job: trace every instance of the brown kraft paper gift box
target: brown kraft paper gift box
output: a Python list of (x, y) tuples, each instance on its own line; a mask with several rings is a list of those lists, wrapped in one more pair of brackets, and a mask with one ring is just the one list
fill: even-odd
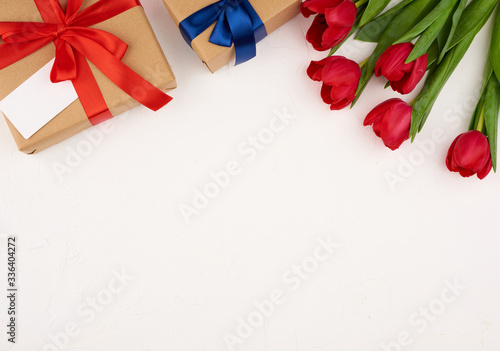
[[(268, 35), (301, 12), (300, 11), (301, 0), (249, 0), (251, 4), (265, 25)], [(191, 45), (193, 49), (207, 66), (212, 73), (218, 70), (235, 58), (235, 53), (234, 46), (230, 48), (220, 46), (210, 43), (209, 38), (216, 24), (214, 24), (192, 41)], [(207, 6), (216, 2), (218, 0), (163, 0), (177, 26), (183, 20), (199, 10)]]
[[(159, 89), (166, 91), (176, 88), (175, 78), (142, 7), (137, 6), (113, 18), (92, 27), (112, 33), (129, 45), (128, 49), (122, 62)], [(78, 98), (29, 139), (24, 139), (6, 117), (7, 123), (20, 151), (29, 154), (33, 154), (62, 141), (92, 126), (87, 117)], [(0, 101), (4, 98), (51, 60), (55, 54), (55, 45), (50, 43), (43, 48), (0, 71)], [(91, 63), (89, 62), (91, 68), (110, 111), (113, 117), (139, 105), (138, 103), (113, 83)], [(44, 22), (33, 0), (0, 0), (0, 22)], [(82, 9), (88, 7), (98, 0), (83, 0)], [(61, 0), (64, 10), (67, 0)], [(29, 95), (26, 100), (29, 104)]]

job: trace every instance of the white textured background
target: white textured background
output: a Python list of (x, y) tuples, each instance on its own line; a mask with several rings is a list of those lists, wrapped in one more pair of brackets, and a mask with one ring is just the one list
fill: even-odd
[[(355, 109), (332, 113), (319, 97), (319, 84), (308, 79), (305, 73), (309, 61), (327, 55), (313, 51), (303, 38), (310, 21), (298, 16), (258, 45), (258, 58), (240, 67), (227, 66), (213, 76), (184, 42), (160, 0), (141, 0), (178, 79), (179, 88), (170, 94), (176, 99), (156, 114), (141, 107), (113, 120), (104, 134), (101, 126), (31, 157), (17, 151), (4, 120), (0, 121), (0, 296), (5, 296), (6, 235), (17, 235), (19, 254), (18, 345), (6, 343), (6, 298), (0, 298), (0, 349), (30, 351), (98, 351), (229, 350), (224, 340), (230, 335), (240, 338), (234, 349), (252, 351), (326, 351), (393, 350), (498, 350), (500, 343), (500, 242), (498, 226), (500, 175), (491, 174), (483, 181), (462, 178), (447, 171), (444, 161), (448, 147), (457, 134), (464, 132), (476, 101), (491, 23), (480, 35), (446, 87), (416, 145), (408, 143), (393, 153), (361, 121), (373, 106), (396, 93), (382, 89), (384, 81), (374, 79)], [(210, 173), (223, 171), (233, 160), (241, 172), (187, 224), (178, 207), (192, 204), (195, 188), (200, 190), (211, 181)], [(251, 159), (240, 148), (248, 150), (248, 139), (263, 132), (279, 111), (287, 111), (295, 118)], [(349, 43), (342, 51), (360, 62), (370, 53), (370, 45)], [(321, 240), (335, 242), (339, 246), (316, 266), (313, 256)], [(254, 303), (268, 300), (279, 292), (284, 296), (261, 321)], [(296, 267), (305, 264), (310, 273), (299, 278)], [(130, 277), (125, 283), (116, 282), (114, 276), (123, 272)], [(391, 185), (387, 180), (389, 174), (401, 176), (400, 182)], [(455, 281), (460, 287), (455, 294), (445, 289)], [(250, 317), (256, 327), (242, 327)], [(444, 134), (438, 141), (432, 139), (433, 133)]]

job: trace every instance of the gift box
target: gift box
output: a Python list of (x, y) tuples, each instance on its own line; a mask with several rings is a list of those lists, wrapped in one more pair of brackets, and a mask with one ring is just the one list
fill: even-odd
[[(117, 51), (118, 60), (139, 75), (124, 70), (127, 74), (112, 73), (116, 76), (109, 78), (88, 59), (89, 75), (93, 75), (104, 100), (108, 119), (141, 104), (137, 100), (140, 93), (142, 98), (148, 101), (150, 92), (162, 99), (162, 95), (169, 97), (163, 93), (176, 87), (175, 77), (149, 23), (142, 7), (132, 3), (131, 8), (124, 9), (125, 0), (107, 2), (107, 8), (98, 10), (112, 12), (113, 16), (101, 22), (87, 26), (110, 33), (129, 46), (109, 49)], [(68, 138), (100, 122), (99, 118), (92, 120), (89, 115), (87, 106), (92, 105), (92, 99), (82, 105), (82, 96), (79, 92), (80, 98), (71, 103), (33, 135), (26, 140), (9, 120), (9, 116), (4, 116), (20, 151), (31, 155)], [(0, 101), (15, 90), (56, 56), (56, 45), (48, 41), (48, 44), (0, 70)], [(36, 4), (34, 0), (0, 0), (0, 22), (44, 22), (40, 8), (40, 1)], [(90, 23), (103, 15), (97, 11), (90, 11), (99, 0), (84, 0), (78, 13), (87, 8), (91, 13), (87, 19), (79, 21)], [(142, 83), (130, 88), (134, 93), (135, 99), (115, 84), (117, 80), (123, 80), (125, 85), (132, 83), (127, 81), (129, 75)], [(67, 12), (68, 0), (61, 0), (62, 10)], [(92, 82), (80, 86), (84, 90), (92, 88)], [(121, 66), (120, 62), (109, 62), (108, 66)], [(157, 104), (155, 110), (170, 100), (164, 100)], [(30, 96), (25, 96), (25, 103), (30, 105)], [(46, 0), (48, 4), (58, 0)], [(74, 1), (73, 7), (77, 6), (78, 1)], [(27, 114), (26, 119), (31, 118)], [(25, 35), (29, 38), (29, 33)]]
[[(236, 57), (236, 62), (246, 61), (256, 53), (245, 54), (245, 50), (253, 50), (244, 46), (254, 45), (242, 34), (240, 39), (243, 53), (240, 60), (234, 43), (221, 37), (225, 36), (214, 33), (225, 29), (229, 32), (236, 30), (249, 20), (244, 17), (249, 17), (252, 24), (256, 41), (269, 34), (300, 13), (301, 0), (224, 0), (220, 1), (210, 0), (163, 0), (175, 22), (179, 26), (184, 37), (201, 59), (213, 73), (224, 66)], [(198, 25), (209, 28), (199, 34)], [(235, 35), (228, 32), (228, 36)], [(227, 44), (226, 46), (220, 44), (219, 42)]]

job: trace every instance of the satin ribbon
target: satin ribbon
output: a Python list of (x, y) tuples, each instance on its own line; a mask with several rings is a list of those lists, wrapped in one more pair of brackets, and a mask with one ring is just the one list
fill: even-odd
[(210, 37), (210, 43), (230, 48), (234, 42), (236, 54), (236, 65), (246, 62), (256, 56), (256, 43), (267, 36), (267, 31), (262, 21), (248, 0), (222, 0), (201, 9), (180, 22), (179, 27), (184, 39), (191, 45), (192, 40), (198, 36), (216, 22), (215, 27)]
[(89, 27), (114, 17), (136, 6), (141, 6), (138, 0), (101, 0), (79, 12), (83, 0), (68, 0), (65, 14), (58, 0), (34, 0), (44, 22), (0, 22), (0, 35), (5, 43), (0, 46), (0, 70), (18, 61), (52, 42), (56, 45), (55, 60), (51, 73), (51, 81), (55, 83), (68, 80), (72, 82), (90, 122), (95, 125), (113, 117), (108, 109), (101, 91), (87, 61), (87, 58), (114, 83), (130, 96), (155, 112), (173, 99), (145, 80), (122, 62), (128, 45), (111, 33)]

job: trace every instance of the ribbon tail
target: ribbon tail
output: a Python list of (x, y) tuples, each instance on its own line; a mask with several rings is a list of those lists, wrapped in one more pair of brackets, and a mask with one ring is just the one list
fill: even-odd
[(258, 42), (265, 38), (267, 35), (267, 31), (264, 24), (259, 16), (253, 7), (248, 0), (244, 0), (240, 3), (248, 14), (251, 20), (253, 26), (253, 30), (255, 35), (256, 42)]
[(75, 58), (77, 69), (79, 73), (76, 78), (72, 80), (73, 85), (78, 95), (83, 108), (88, 118), (92, 125), (96, 125), (112, 118), (111, 112), (109, 110), (95, 78), (85, 57), (80, 52), (75, 52)]
[(148, 82), (134, 71), (110, 54), (107, 60), (108, 60), (115, 65), (114, 69), (107, 69), (108, 62), (104, 62), (104, 65), (100, 65), (95, 63), (97, 67), (101, 69), (104, 74), (127, 94), (143, 105), (154, 111), (158, 110), (170, 102), (173, 98), (168, 95)]
[(227, 18), (233, 37), (236, 54), (236, 65), (243, 63), (248, 61), (256, 56), (256, 41), (251, 20), (244, 8), (238, 6), (237, 8), (229, 7), (227, 9)]
[(158, 110), (172, 100), (172, 98), (154, 86), (143, 78), (104, 48), (93, 41), (82, 37), (73, 39), (71, 43), (76, 50), (77, 50), (91, 62), (116, 85), (127, 94), (143, 105), (154, 111)]

